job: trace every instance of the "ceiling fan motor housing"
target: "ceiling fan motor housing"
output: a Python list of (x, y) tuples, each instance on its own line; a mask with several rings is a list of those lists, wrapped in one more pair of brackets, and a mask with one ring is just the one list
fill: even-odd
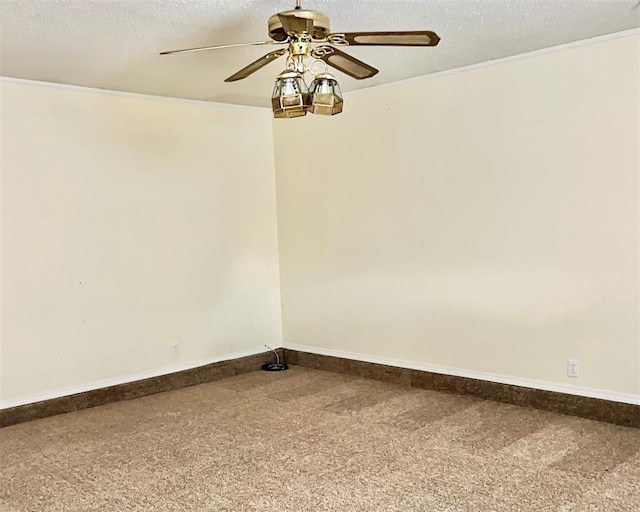
[(289, 17), (302, 18), (312, 20), (313, 24), (313, 29), (312, 38), (318, 40), (324, 40), (330, 33), (330, 29), (329, 18), (325, 14), (317, 11), (298, 9), (277, 13), (270, 17), (268, 21), (269, 36), (274, 40), (278, 42), (282, 42), (287, 41), (288, 35), (284, 29), (280, 17)]

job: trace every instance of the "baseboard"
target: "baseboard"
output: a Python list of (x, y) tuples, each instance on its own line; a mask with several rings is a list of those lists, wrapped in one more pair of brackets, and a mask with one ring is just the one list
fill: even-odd
[(191, 361), (184, 363), (163, 367), (148, 371), (140, 372), (108, 379), (104, 379), (66, 388), (48, 391), (49, 392), (28, 396), (15, 400), (6, 400), (0, 401), (0, 410), (68, 396), (119, 385), (180, 372), (221, 362), (261, 354), (265, 352), (265, 345), (256, 347), (213, 358)]
[(566, 386), (477, 372), (464, 371), (432, 365), (419, 365), (350, 353), (286, 343), (284, 350), (286, 363), (380, 380), (397, 384), (432, 390), (471, 395), (486, 399), (539, 409), (627, 426), (640, 427), (640, 408), (638, 396)]
[[(105, 381), (94, 383), (72, 390), (34, 397), (19, 401), (5, 402), (0, 410), (0, 428), (32, 420), (120, 401), (127, 400), (213, 381), (232, 376), (259, 370), (262, 363), (273, 361), (273, 353), (260, 349), (231, 355), (224, 359), (211, 362), (195, 362), (177, 367)], [(29, 399), (29, 403), (22, 403)]]
[[(637, 396), (548, 383), (431, 365), (417, 365), (413, 363), (300, 345), (287, 344), (282, 351), (287, 362), (291, 364), (380, 380), (419, 388), (477, 396), (482, 398), (628, 426), (640, 427), (640, 401)], [(126, 377), (116, 380), (102, 381), (56, 396), (51, 394), (28, 398), (29, 402), (5, 402), (0, 410), (0, 428), (36, 419), (195, 385), (257, 370), (266, 361), (272, 361), (272, 353), (264, 351), (245, 355), (241, 353), (227, 359), (202, 364), (198, 362), (166, 370)]]
[(574, 395), (630, 404), (640, 405), (640, 396), (629, 394), (550, 382), (476, 371), (431, 364), (419, 364), (408, 361), (386, 358), (339, 350), (329, 349), (297, 344), (286, 343), (284, 348), (297, 351), (365, 362), (388, 366), (461, 377), (541, 390)]

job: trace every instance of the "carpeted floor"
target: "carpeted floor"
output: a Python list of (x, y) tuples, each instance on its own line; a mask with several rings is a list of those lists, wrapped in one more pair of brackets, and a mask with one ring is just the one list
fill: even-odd
[(640, 503), (640, 430), (464, 397), (408, 388), (293, 366), (290, 371), (277, 374), (257, 372), (194, 387), (21, 424), (0, 430), (0, 508), (1, 512), (46, 511), (230, 511), (342, 511), (474, 511), (635, 511)]

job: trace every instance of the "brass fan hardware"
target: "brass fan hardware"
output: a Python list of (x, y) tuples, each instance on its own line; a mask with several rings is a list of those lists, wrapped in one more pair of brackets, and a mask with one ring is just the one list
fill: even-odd
[[(328, 65), (357, 80), (367, 79), (377, 74), (377, 69), (351, 56), (340, 49), (350, 46), (389, 46), (426, 47), (438, 45), (440, 38), (434, 31), (395, 31), (331, 33), (328, 16), (318, 11), (302, 9), (301, 0), (296, 0), (296, 8), (271, 15), (268, 21), (269, 40), (256, 42), (200, 47), (160, 52), (164, 55), (248, 46), (271, 45), (281, 45), (285, 46), (268, 53), (227, 78), (224, 82), (232, 82), (246, 78), (279, 57), (286, 55), (286, 69), (277, 76), (272, 98), (274, 117), (279, 118), (301, 117), (308, 113), (334, 115), (342, 111), (343, 100), (338, 83), (334, 76), (327, 72)], [(307, 86), (304, 79), (305, 73), (314, 76), (311, 86)]]

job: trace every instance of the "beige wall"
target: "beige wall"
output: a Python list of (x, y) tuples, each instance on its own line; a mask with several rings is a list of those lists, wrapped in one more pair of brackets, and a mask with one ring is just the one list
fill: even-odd
[[(345, 351), (366, 359), (375, 358), (497, 376), (589, 390), (603, 390), (631, 397), (640, 395), (638, 215), (640, 37), (636, 35), (504, 62), (474, 70), (359, 91), (346, 96), (344, 113), (334, 118), (311, 117), (274, 123), (284, 345), (303, 345), (322, 352)], [(565, 376), (568, 358), (581, 360), (581, 375), (577, 380)]]
[[(640, 395), (638, 212), (640, 39), (637, 35), (457, 73), (364, 90), (347, 95), (345, 113), (334, 118), (313, 117), (275, 122), (280, 263), (285, 343), (314, 350), (507, 380), (574, 387), (580, 394), (601, 389), (627, 398)], [(42, 85), (8, 80), (0, 82), (1, 131), (1, 234), (0, 397), (6, 406), (255, 351), (264, 343), (282, 345), (271, 123), (269, 111)], [(566, 378), (566, 359), (581, 360), (581, 378)], [(170, 355), (173, 343), (180, 344), (180, 357)]]
[[(92, 387), (108, 381), (158, 373), (259, 349), (263, 343), (281, 345), (281, 335), (271, 118), (269, 111), (138, 96), (117, 95), (94, 91), (7, 81), (0, 83), (2, 126), (2, 280), (1, 394), (5, 405)], [(181, 355), (171, 356), (171, 344), (179, 343)]]

